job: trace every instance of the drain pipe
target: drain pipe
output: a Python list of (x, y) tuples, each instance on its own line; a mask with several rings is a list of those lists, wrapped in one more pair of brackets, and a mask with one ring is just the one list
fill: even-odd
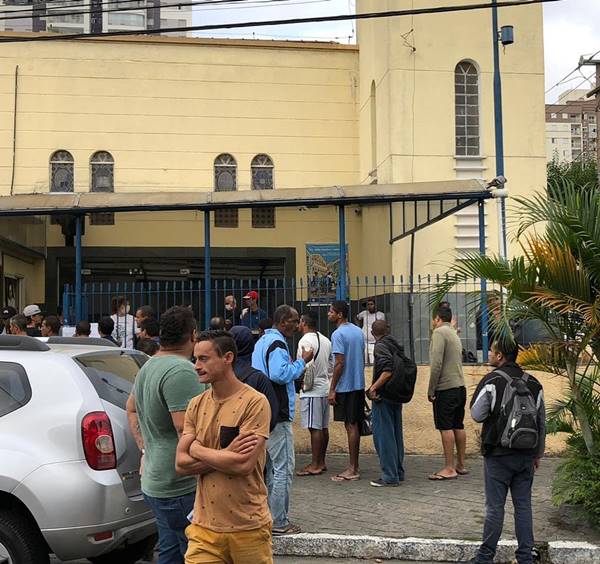
[(18, 64), (15, 68), (14, 97), (13, 125), (12, 155), (12, 168), (11, 177), (10, 194), (12, 197), (14, 189), (15, 173), (16, 151), (16, 137), (17, 115), (18, 87), (18, 71), (19, 67)]

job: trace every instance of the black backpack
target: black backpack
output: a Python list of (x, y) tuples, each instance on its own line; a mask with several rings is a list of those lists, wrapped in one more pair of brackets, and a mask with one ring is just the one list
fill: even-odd
[(415, 389), (417, 373), (417, 367), (414, 361), (405, 355), (402, 350), (397, 349), (394, 355), (392, 376), (384, 386), (382, 394), (384, 398), (394, 402), (407, 403), (411, 401)]
[(502, 447), (520, 450), (524, 449), (528, 450), (536, 448), (539, 442), (538, 413), (537, 403), (527, 383), (529, 376), (526, 372), (520, 377), (512, 378), (505, 372), (501, 370), (494, 371), (505, 379), (506, 383), (497, 424), (499, 443)]

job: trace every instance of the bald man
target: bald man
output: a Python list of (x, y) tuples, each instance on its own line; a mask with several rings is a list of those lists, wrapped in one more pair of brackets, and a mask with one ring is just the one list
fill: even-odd
[(394, 358), (399, 354), (403, 354), (403, 347), (389, 333), (389, 328), (385, 320), (377, 320), (373, 322), (371, 331), (375, 338), (373, 379), (372, 384), (366, 394), (372, 401), (373, 440), (379, 458), (382, 474), (380, 478), (369, 482), (372, 487), (396, 487), (404, 480), (404, 470), (403, 465), (404, 451), (402, 421), (402, 403), (390, 400), (385, 397), (385, 385), (392, 377), (394, 366)]

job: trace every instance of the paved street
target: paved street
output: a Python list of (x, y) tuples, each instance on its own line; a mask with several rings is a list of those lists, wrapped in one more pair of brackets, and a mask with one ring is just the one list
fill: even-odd
[[(362, 480), (355, 482), (332, 482), (330, 477), (344, 468), (347, 458), (343, 455), (331, 455), (328, 459), (329, 470), (325, 475), (294, 479), (290, 518), (307, 532), (319, 532), (400, 537), (450, 538), (469, 540), (479, 540), (484, 518), (484, 501), (481, 457), (472, 457), (467, 462), (472, 474), (452, 481), (434, 482), (427, 480), (427, 475), (441, 467), (441, 458), (434, 456), (407, 456), (406, 461), (406, 480), (399, 488), (374, 488), (369, 486), (369, 480), (379, 477), (377, 456), (361, 456)], [(570, 530), (558, 524), (558, 511), (551, 503), (551, 481), (554, 471), (560, 460), (556, 458), (545, 458), (534, 482), (533, 499), (536, 541), (579, 540), (597, 541), (600, 537), (599, 533), (580, 529)], [(503, 538), (514, 539), (513, 513), (510, 502), (507, 507)], [(308, 462), (308, 457), (299, 455), (296, 466), (300, 467)]]
[[(406, 480), (399, 488), (374, 488), (369, 486), (369, 480), (378, 477), (378, 462), (376, 456), (368, 455), (361, 457), (362, 480), (354, 482), (332, 482), (330, 477), (344, 468), (346, 455), (330, 455), (328, 459), (329, 471), (321, 476), (294, 479), (290, 519), (302, 527), (304, 532), (371, 535), (397, 537), (447, 538), (471, 540), (479, 540), (484, 517), (482, 463), (478, 456), (468, 460), (471, 475), (449, 482), (432, 482), (426, 479), (427, 475), (440, 467), (441, 458), (433, 456), (408, 456), (406, 460)], [(600, 541), (600, 533), (580, 528), (566, 528), (559, 523), (557, 510), (550, 502), (552, 475), (560, 460), (556, 458), (545, 458), (534, 482), (533, 497), (536, 541), (575, 540)], [(276, 559), (281, 564), (300, 564), (305, 563), (326, 564), (334, 561), (325, 559), (301, 559), (291, 557)], [(514, 539), (513, 512), (508, 503), (503, 538)], [(307, 455), (298, 455), (297, 468), (309, 462)], [(351, 564), (351, 560), (336, 561)]]

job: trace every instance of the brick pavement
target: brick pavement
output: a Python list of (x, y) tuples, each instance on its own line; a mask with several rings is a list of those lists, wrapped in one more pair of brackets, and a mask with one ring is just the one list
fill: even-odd
[[(427, 475), (441, 467), (441, 458), (434, 456), (407, 456), (406, 461), (406, 480), (399, 488), (374, 488), (368, 485), (371, 479), (379, 477), (379, 468), (376, 455), (361, 456), (361, 480), (353, 482), (333, 482), (329, 477), (344, 469), (347, 459), (344, 455), (329, 455), (328, 460), (329, 471), (321, 476), (295, 477), (291, 502), (291, 520), (301, 526), (304, 532), (356, 534), (397, 537), (449, 538), (477, 541), (481, 536), (484, 514), (482, 459), (478, 457), (468, 458), (471, 475), (447, 482), (433, 482), (426, 479)], [(535, 535), (538, 542), (557, 540), (585, 540), (597, 543), (600, 539), (600, 532), (566, 527), (559, 522), (557, 509), (551, 503), (551, 480), (560, 458), (545, 458), (534, 480), (533, 500)], [(507, 506), (503, 538), (514, 539), (513, 513), (510, 501)], [(310, 461), (306, 455), (297, 455), (297, 469)]]

